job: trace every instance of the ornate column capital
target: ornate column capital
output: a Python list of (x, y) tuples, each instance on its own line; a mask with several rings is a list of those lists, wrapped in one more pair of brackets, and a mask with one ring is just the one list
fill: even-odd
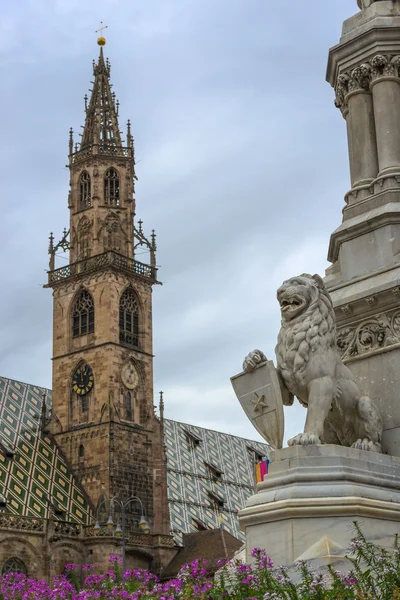
[(371, 78), (373, 82), (383, 77), (399, 77), (400, 56), (396, 55), (397, 56), (378, 54), (370, 61), (371, 69)]
[(337, 82), (335, 90), (336, 94), (335, 102), (335, 106), (340, 109), (344, 117), (348, 107), (348, 95), (355, 92), (361, 92), (370, 91), (371, 74), (372, 68), (368, 63), (363, 63), (351, 71), (342, 74), (338, 76)]

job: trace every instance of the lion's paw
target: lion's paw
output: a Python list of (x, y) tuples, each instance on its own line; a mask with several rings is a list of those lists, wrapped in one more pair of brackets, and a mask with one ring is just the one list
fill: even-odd
[(262, 351), (256, 349), (248, 354), (245, 358), (243, 364), (243, 370), (246, 372), (252, 372), (257, 366), (263, 362), (267, 361), (267, 357), (265, 355)]
[(373, 442), (373, 441), (366, 438), (362, 439), (361, 438), (352, 444), (353, 448), (366, 451), (371, 451), (381, 453), (382, 451), (381, 445), (378, 443)]
[(317, 445), (321, 444), (321, 442), (320, 438), (316, 435), (312, 434), (303, 433), (297, 435), (293, 438), (288, 441), (288, 446), (303, 445)]

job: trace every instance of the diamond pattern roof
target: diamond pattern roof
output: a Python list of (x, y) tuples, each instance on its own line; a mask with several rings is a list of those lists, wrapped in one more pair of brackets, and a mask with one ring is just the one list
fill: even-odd
[[(268, 445), (227, 434), (165, 419), (165, 443), (166, 447), (171, 527), (177, 542), (181, 543), (183, 533), (189, 533), (203, 528), (212, 529), (221, 526), (239, 539), (244, 539), (239, 529), (237, 514), (254, 490), (253, 461), (254, 452), (261, 457), (267, 456), (270, 451)], [(24, 516), (47, 518), (51, 506), (63, 509), (66, 520), (88, 524), (90, 519), (90, 508), (81, 486), (71, 472), (61, 452), (51, 437), (40, 432), (40, 425), (43, 397), (46, 393), (46, 410), (48, 417), (51, 410), (51, 390), (46, 389), (0, 377), (0, 491), (8, 500), (6, 511)]]
[(166, 447), (171, 525), (176, 541), (181, 544), (182, 534), (198, 530), (203, 526), (208, 529), (222, 527), (240, 540), (245, 539), (239, 528), (237, 512), (245, 506), (247, 498), (254, 493), (254, 456), (267, 457), (271, 451), (268, 445), (227, 434), (169, 420), (165, 420), (165, 443)]
[(40, 425), (43, 397), (46, 392), (46, 412), (50, 414), (51, 404), (51, 391), (31, 385), (0, 377), (0, 491), (8, 500), (6, 511), (24, 516), (47, 518), (51, 507), (63, 510), (65, 520), (89, 524), (89, 506), (84, 494), (76, 479), (71, 473), (63, 456), (51, 437), (40, 433)]

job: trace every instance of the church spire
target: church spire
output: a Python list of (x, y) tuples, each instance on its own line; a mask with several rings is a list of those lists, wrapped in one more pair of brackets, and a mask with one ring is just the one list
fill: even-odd
[(110, 72), (110, 65), (109, 61), (104, 59), (103, 48), (105, 40), (102, 36), (97, 40), (100, 47), (100, 52), (98, 62), (93, 64), (94, 79), (92, 91), (89, 103), (86, 109), (86, 118), (81, 142), (80, 146), (80, 150), (92, 150), (92, 154), (112, 155), (119, 154), (122, 146), (118, 121), (118, 109), (115, 100), (115, 94), (111, 93)]

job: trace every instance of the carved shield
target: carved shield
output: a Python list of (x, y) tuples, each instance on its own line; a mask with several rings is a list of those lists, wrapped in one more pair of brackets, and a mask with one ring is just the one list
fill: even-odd
[(284, 432), (284, 418), (282, 394), (276, 369), (272, 361), (267, 361), (257, 366), (255, 370), (249, 373), (243, 372), (231, 378), (232, 385), (244, 411), (262, 437), (275, 449), (282, 448)]

